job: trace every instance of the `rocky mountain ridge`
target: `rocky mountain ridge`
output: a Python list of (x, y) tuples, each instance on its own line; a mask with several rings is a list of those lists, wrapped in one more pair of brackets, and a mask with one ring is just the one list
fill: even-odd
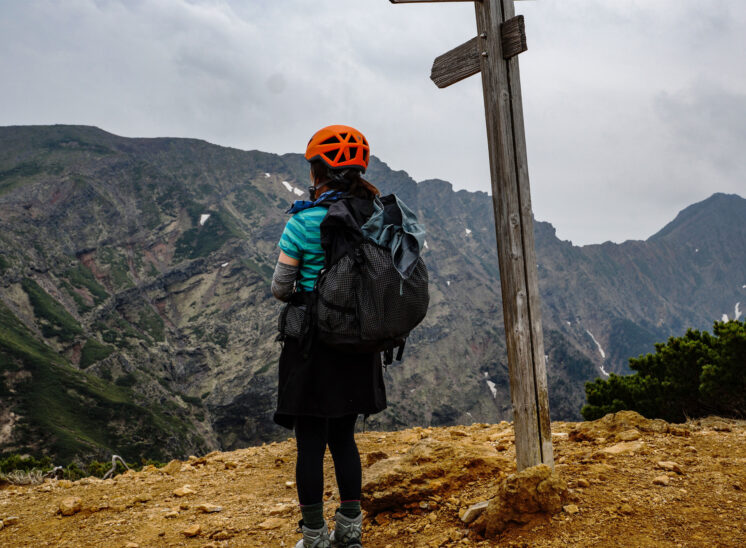
[[(163, 459), (220, 448), (231, 449), (285, 436), (272, 422), (279, 345), (274, 340), (278, 305), (268, 293), (277, 241), (287, 218), (283, 209), (305, 192), (308, 166), (301, 155), (239, 151), (189, 139), (127, 139), (84, 126), (0, 127), (0, 451), (48, 451), (61, 456), (119, 453)], [(608, 372), (626, 372), (626, 358), (652, 350), (652, 344), (691, 327), (705, 328), (746, 299), (746, 199), (718, 194), (689, 208), (650, 240), (578, 247), (557, 239), (551, 224), (535, 222), (552, 418), (576, 418), (584, 400), (583, 382)], [(429, 231), (423, 253), (431, 275), (431, 306), (426, 320), (412, 333), (403, 362), (387, 369), (389, 409), (368, 422), (376, 428), (469, 423), (510, 417), (510, 406), (491, 197), (481, 192), (457, 191), (440, 179), (419, 182), (373, 158), (366, 176), (385, 192), (395, 192), (413, 209)]]

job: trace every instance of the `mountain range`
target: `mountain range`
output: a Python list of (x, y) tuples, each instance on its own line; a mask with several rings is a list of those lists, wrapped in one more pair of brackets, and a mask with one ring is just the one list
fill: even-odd
[[(229, 450), (286, 437), (288, 433), (272, 423), (279, 343), (275, 341), (279, 304), (270, 296), (270, 281), (288, 205), (305, 194), (309, 166), (300, 154), (281, 155), (220, 147), (196, 139), (138, 139), (118, 137), (92, 126), (0, 126), (0, 452), (27, 452), (65, 458), (83, 455), (165, 459), (217, 449)], [(746, 300), (746, 200), (736, 195), (717, 194), (690, 206), (648, 240), (580, 246), (559, 239), (550, 223), (534, 222), (552, 418), (576, 420), (584, 400), (584, 382), (611, 373), (629, 373), (627, 359), (653, 350), (653, 344), (691, 328), (708, 329), (714, 320), (737, 316)], [(484, 192), (455, 191), (450, 183), (439, 180), (416, 181), (373, 156), (366, 177), (386, 193), (394, 192), (414, 210), (428, 231), (423, 254), (430, 273), (431, 306), (424, 322), (411, 334), (403, 360), (386, 369), (389, 409), (368, 419), (369, 428), (390, 429), (497, 421), (511, 416), (499, 277), (491, 197)]]

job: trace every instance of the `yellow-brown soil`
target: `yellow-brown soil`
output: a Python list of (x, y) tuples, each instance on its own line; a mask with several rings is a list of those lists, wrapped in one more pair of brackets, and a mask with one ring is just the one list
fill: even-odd
[[(368, 432), (357, 435), (364, 468), (378, 459), (399, 455), (424, 438), (455, 446), (466, 443), (489, 446), (504, 463), (503, 472), (492, 479), (479, 481), (408, 504), (408, 508), (365, 517), (364, 543), (367, 548), (458, 546), (606, 546), (685, 547), (746, 546), (746, 422), (706, 419), (672, 429), (615, 431), (602, 423), (584, 435), (571, 434), (579, 424), (557, 422), (553, 424), (556, 470), (569, 483), (571, 499), (563, 512), (553, 516), (538, 516), (527, 524), (511, 526), (500, 537), (485, 540), (469, 530), (458, 517), (470, 504), (492, 497), (500, 480), (515, 470), (512, 431), (508, 424), (414, 429), (391, 433)], [(294, 481), (295, 441), (289, 441), (170, 463), (166, 470), (149, 468), (107, 480), (85, 479), (77, 482), (51, 481), (35, 486), (5, 486), (0, 489), (0, 546), (136, 547), (182, 546), (209, 547), (292, 547), (301, 536), (295, 533), (299, 516)], [(326, 456), (327, 516), (333, 516), (337, 497), (330, 457)], [(73, 515), (61, 516), (59, 507), (65, 499)], [(179, 497), (173, 492), (187, 485), (195, 492)]]

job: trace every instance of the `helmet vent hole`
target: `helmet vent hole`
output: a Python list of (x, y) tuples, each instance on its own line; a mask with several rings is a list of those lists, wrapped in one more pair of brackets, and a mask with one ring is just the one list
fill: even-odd
[(348, 138), (349, 134), (347, 133), (340, 133), (340, 137), (344, 140), (346, 141)]
[(353, 158), (357, 158), (358, 154), (359, 147), (355, 146), (351, 147), (350, 148), (350, 156)]
[(333, 136), (325, 140), (321, 143), (319, 144), (336, 144), (340, 142), (338, 138), (335, 136)]
[(341, 149), (332, 149), (334, 150), (330, 150), (323, 153), (329, 161), (334, 162), (340, 150)]
[(364, 162), (368, 162), (369, 151), (364, 149), (363, 152), (363, 160)]

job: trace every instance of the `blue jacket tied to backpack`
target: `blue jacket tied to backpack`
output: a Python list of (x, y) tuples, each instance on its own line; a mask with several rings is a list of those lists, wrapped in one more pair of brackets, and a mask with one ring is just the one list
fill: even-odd
[(394, 194), (380, 198), (376, 197), (373, 204), (374, 212), (370, 218), (361, 228), (363, 235), (379, 245), (390, 248), (395, 268), (404, 279), (409, 278), (413, 272), (423, 246), (425, 235), (425, 229), (417, 220), (415, 214)]

